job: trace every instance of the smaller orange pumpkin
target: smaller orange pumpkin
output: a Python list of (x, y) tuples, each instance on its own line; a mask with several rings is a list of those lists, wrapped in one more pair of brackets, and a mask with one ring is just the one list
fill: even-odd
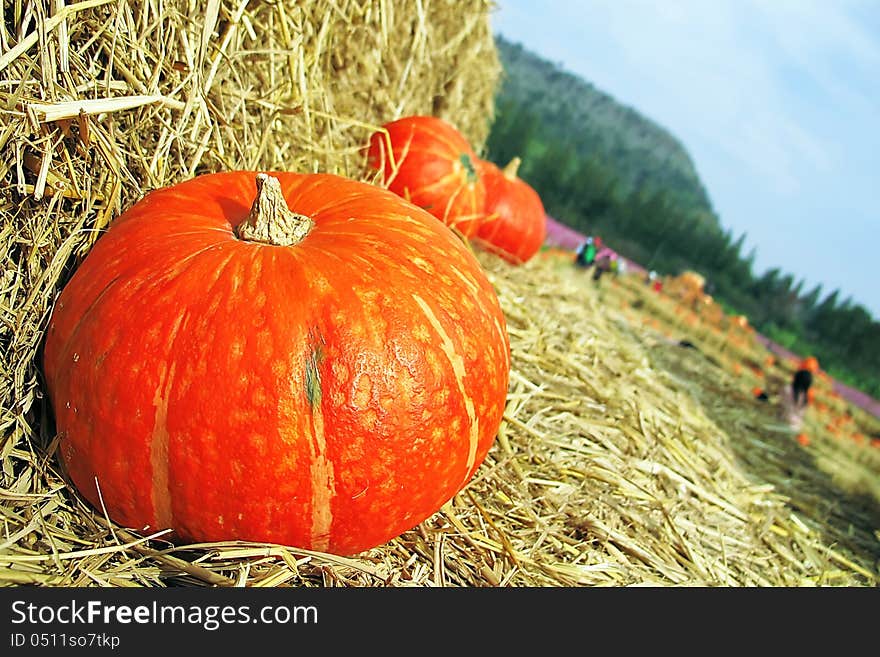
[(807, 447), (810, 443), (810, 439), (806, 433), (799, 433), (796, 438), (797, 442), (802, 446)]
[(480, 224), (473, 241), (484, 249), (494, 252), (512, 264), (523, 264), (532, 258), (546, 240), (547, 222), (544, 206), (537, 192), (517, 175), (521, 160), (516, 156), (503, 170), (490, 161), (478, 160), (477, 168), (486, 189), (486, 216)]
[(468, 141), (453, 125), (442, 119), (431, 116), (411, 115), (389, 122), (371, 136), (367, 150), (368, 167), (381, 172), (381, 181), (389, 190), (427, 211), (468, 238), (473, 237), (483, 216), (485, 200), (485, 188), (476, 168), (478, 158)]

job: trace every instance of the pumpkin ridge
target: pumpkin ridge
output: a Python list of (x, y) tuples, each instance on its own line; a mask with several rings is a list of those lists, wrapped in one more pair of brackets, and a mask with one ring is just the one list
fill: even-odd
[[(57, 362), (64, 362), (68, 357), (73, 345), (75, 338), (82, 327), (87, 325), (86, 320), (95, 309), (100, 301), (110, 290), (120, 278), (122, 275), (117, 275), (106, 284), (82, 314), (79, 320), (70, 332), (59, 351)], [(56, 383), (50, 380), (49, 385), (54, 388)], [(53, 325), (50, 324), (50, 331)]]

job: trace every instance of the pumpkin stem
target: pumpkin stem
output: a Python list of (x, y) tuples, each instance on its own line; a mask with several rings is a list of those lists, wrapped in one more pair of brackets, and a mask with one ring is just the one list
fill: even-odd
[(517, 176), (518, 169), (521, 163), (521, 157), (515, 157), (503, 168), (503, 173), (506, 178), (510, 180), (515, 180)]
[(243, 240), (281, 246), (288, 246), (297, 244), (305, 238), (314, 226), (314, 221), (309, 217), (292, 212), (285, 201), (278, 178), (260, 172), (256, 177), (257, 195), (247, 219), (236, 227), (236, 235)]

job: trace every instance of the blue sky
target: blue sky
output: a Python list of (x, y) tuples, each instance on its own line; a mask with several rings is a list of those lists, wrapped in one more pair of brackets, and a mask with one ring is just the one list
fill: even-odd
[(803, 294), (822, 284), (822, 298), (839, 289), (839, 302), (850, 298), (880, 320), (880, 85), (880, 0), (497, 0), (491, 19), (493, 30), (580, 77), (671, 131), (690, 153), (722, 225), (737, 238), (745, 232), (744, 256), (755, 250), (754, 274), (760, 275), (773, 266), (803, 282)]

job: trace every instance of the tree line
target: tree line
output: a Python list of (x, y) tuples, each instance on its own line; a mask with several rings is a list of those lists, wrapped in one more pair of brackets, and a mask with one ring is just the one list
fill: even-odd
[(815, 355), (829, 375), (880, 398), (880, 325), (865, 308), (836, 290), (824, 294), (821, 285), (805, 291), (803, 281), (774, 267), (757, 277), (753, 271), (755, 252), (742, 253), (746, 234), (734, 235), (722, 228), (700, 185), (689, 187), (682, 168), (673, 180), (660, 161), (652, 165), (639, 160), (637, 173), (627, 163), (633, 153), (609, 153), (615, 142), (603, 136), (604, 144), (585, 145), (582, 138), (567, 138), (560, 135), (590, 134), (579, 124), (554, 116), (549, 130), (546, 109), (510, 91), (516, 71), (506, 67), (506, 78), (497, 97), (496, 114), (487, 142), (485, 157), (502, 166), (515, 156), (523, 158), (519, 175), (536, 189), (550, 215), (585, 234), (600, 235), (622, 255), (658, 273), (676, 275), (687, 268), (698, 271), (707, 278), (707, 289), (729, 314), (745, 314), (757, 330), (796, 353)]

